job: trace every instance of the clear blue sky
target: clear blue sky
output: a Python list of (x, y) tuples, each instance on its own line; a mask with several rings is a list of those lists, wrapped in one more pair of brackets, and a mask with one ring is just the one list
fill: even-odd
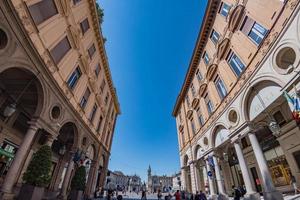
[(170, 175), (180, 170), (178, 145), (175, 120), (171, 114), (178, 94), (182, 85), (195, 44), (206, 5), (207, 0), (98, 0), (104, 12), (103, 34), (107, 38), (106, 49), (115, 86), (116, 86), (122, 112), (118, 119), (113, 140), (109, 169), (114, 170), (120, 170), (127, 174), (136, 173), (146, 180), (148, 164), (151, 164), (152, 171), (157, 174), (166, 174)]

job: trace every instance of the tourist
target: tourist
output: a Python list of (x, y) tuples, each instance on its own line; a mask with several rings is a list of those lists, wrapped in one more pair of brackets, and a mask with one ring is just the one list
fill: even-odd
[(197, 190), (194, 198), (194, 200), (200, 200), (199, 192)]
[(207, 200), (205, 193), (201, 192), (203, 191), (201, 189), (199, 196), (199, 200)]
[(293, 187), (295, 194), (295, 195), (299, 192), (300, 192), (299, 188), (297, 186), (296, 180), (294, 176), (291, 174), (290, 173), (291, 181), (290, 182)]
[(240, 200), (241, 196), (241, 194), (240, 190), (233, 185), (232, 188), (233, 192), (234, 200)]
[(158, 200), (161, 200), (162, 195), (160, 190), (159, 189), (157, 194)]
[(143, 189), (142, 194), (141, 200), (146, 200), (148, 198), (146, 197), (146, 193)]
[(175, 200), (181, 200), (181, 194), (179, 190), (178, 189), (174, 195), (175, 196)]

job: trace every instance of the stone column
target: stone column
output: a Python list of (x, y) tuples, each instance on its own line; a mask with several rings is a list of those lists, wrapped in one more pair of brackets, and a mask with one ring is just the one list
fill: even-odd
[(53, 143), (56, 138), (57, 137), (51, 134), (49, 136), (48, 134), (47, 140), (45, 144), (49, 146), (50, 147), (51, 147)]
[(61, 197), (64, 199), (68, 198), (67, 197), (67, 193), (68, 187), (70, 180), (72, 171), (74, 167), (74, 164), (73, 157), (72, 155), (68, 165), (65, 176), (63, 182), (61, 192)]
[(208, 191), (206, 189), (208, 185), (207, 186), (208, 180), (208, 178), (206, 166), (204, 165), (202, 168), (203, 177), (204, 183), (204, 191)]
[(12, 191), (17, 177), (16, 174), (18, 174), (21, 169), (24, 162), (26, 158), (31, 147), (31, 145), (38, 129), (37, 125), (33, 122), (29, 122), (30, 126), (28, 129), (26, 134), (20, 146), (12, 163), (6, 175), (3, 185), (1, 189), (2, 197), (1, 199), (10, 199), (12, 196)]
[(92, 161), (89, 173), (88, 180), (86, 186), (86, 195), (91, 198), (92, 198), (92, 196), (95, 190), (93, 189), (95, 188), (93, 184), (94, 184), (95, 177), (96, 175), (95, 176), (96, 172), (96, 162), (94, 161)]
[(194, 162), (193, 161), (190, 165), (190, 169), (191, 181), (191, 187), (192, 193), (196, 193), (197, 189), (197, 184), (198, 186), (197, 180), (195, 166)]
[(225, 195), (225, 191), (221, 175), (220, 169), (217, 158), (214, 155), (213, 157), (214, 164), (215, 170), (216, 178), (218, 189), (220, 194)]
[(184, 167), (182, 167), (181, 170), (181, 189), (186, 190), (187, 186), (186, 188), (186, 175)]
[(242, 174), (246, 189), (247, 193), (246, 192), (246, 197), (248, 197), (250, 199), (255, 199), (259, 200), (260, 199), (260, 195), (256, 192), (255, 191), (252, 184), (249, 171), (244, 157), (243, 154), (242, 150), (240, 146), (236, 141), (234, 144), (234, 146), (237, 156), (241, 170)]
[[(216, 195), (214, 186), (213, 177), (208, 177), (209, 187), (210, 194), (211, 196), (215, 196)], [(211, 166), (210, 165), (208, 161), (209, 160), (206, 160), (207, 172), (210, 171), (212, 172)]]
[(277, 191), (275, 187), (274, 186), (272, 178), (270, 174), (269, 169), (262, 150), (258, 141), (257, 138), (254, 133), (249, 133), (248, 136), (254, 153), (260, 172), (262, 176), (262, 180), (264, 191), (264, 199), (267, 200), (283, 200), (283, 197), (281, 193)]

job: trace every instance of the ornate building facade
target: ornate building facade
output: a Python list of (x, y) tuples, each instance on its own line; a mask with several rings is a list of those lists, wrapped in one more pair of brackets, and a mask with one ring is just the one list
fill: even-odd
[(1, 199), (12, 199), (17, 192), (22, 182), (22, 175), (26, 169), (33, 154), (41, 145), (46, 144), (52, 147), (52, 162), (51, 183), (47, 186), (45, 195), (54, 198), (58, 195), (63, 198), (67, 198), (70, 188), (70, 183), (76, 167), (74, 160), (74, 155), (79, 155), (86, 165), (87, 177), (85, 196), (91, 197), (96, 187), (102, 187), (105, 179), (115, 125), (120, 110), (116, 92), (112, 81), (97, 12), (96, 1), (92, 0), (2, 0), (0, 4), (0, 143), (0, 173)]
[(150, 166), (149, 165), (148, 171), (148, 175), (147, 190), (150, 192), (156, 192), (159, 190), (162, 192), (168, 192), (172, 190), (173, 186), (173, 177), (165, 176), (167, 175), (160, 176), (156, 175), (152, 175), (152, 171)]
[(137, 192), (137, 193), (143, 190), (143, 185), (140, 176), (136, 175), (126, 175), (120, 171), (116, 171), (112, 172), (109, 172), (109, 174), (106, 178), (106, 182), (105, 189), (109, 189), (126, 192)]
[(290, 183), (292, 175), (300, 184), (300, 136), (299, 121), (293, 119), (291, 108), (284, 93), (292, 98), (297, 98), (300, 87), (299, 79), (300, 45), (300, 24), (299, 1), (293, 0), (248, 0), (244, 1), (226, 0), (212, 0), (208, 3), (197, 41), (184, 82), (172, 114), (176, 118), (182, 177), (182, 185), (188, 192), (194, 192), (208, 188), (211, 196), (218, 194), (225, 196), (231, 195), (231, 185), (239, 186), (245, 185), (247, 192), (246, 196), (252, 199), (260, 199), (259, 193), (263, 193), (265, 199), (283, 199), (282, 193), (292, 190)]

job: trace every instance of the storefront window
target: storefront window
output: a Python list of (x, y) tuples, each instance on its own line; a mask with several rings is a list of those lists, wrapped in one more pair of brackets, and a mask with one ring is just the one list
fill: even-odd
[(290, 179), (289, 174), (290, 169), (286, 159), (283, 151), (281, 147), (279, 146), (276, 147), (271, 149), (265, 152), (264, 153), (265, 156), (272, 176), (273, 181), (275, 186), (279, 187), (280, 186), (284, 186), (289, 184), (290, 183)]
[(10, 142), (5, 140), (1, 145), (0, 150), (0, 183), (1, 185), (9, 168), (12, 162), (18, 148), (17, 146)]

